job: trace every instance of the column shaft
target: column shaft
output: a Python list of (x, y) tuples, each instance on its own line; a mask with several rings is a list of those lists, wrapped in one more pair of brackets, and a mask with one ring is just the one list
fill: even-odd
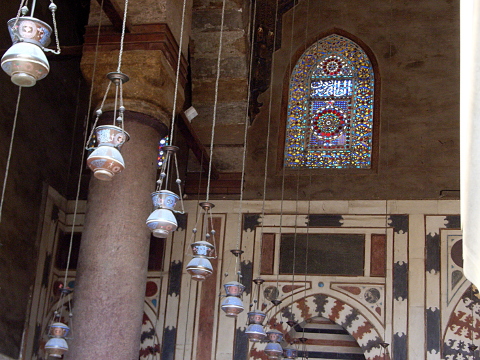
[(71, 360), (95, 360), (99, 359), (120, 360), (138, 360), (143, 313), (150, 233), (144, 222), (152, 210), (150, 192), (154, 190), (156, 177), (156, 151), (161, 134), (146, 125), (136, 121), (127, 122), (124, 129), (131, 135), (130, 141), (124, 144), (121, 151), (125, 161), (125, 170), (109, 182), (97, 180), (92, 176), (90, 183), (85, 228), (82, 238), (74, 299), (74, 337), (66, 357)]

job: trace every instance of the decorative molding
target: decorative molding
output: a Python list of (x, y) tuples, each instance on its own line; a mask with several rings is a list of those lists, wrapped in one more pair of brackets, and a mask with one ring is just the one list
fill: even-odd
[[(160, 50), (175, 72), (177, 65), (179, 47), (168, 25), (163, 22), (158, 24), (149, 24), (135, 25), (131, 26), (131, 32), (125, 34), (124, 43), (124, 51), (142, 50), (146, 51), (155, 50)], [(98, 51), (102, 51), (106, 52), (119, 50), (121, 34), (115, 31), (114, 26), (105, 26), (101, 28), (99, 39)], [(98, 27), (92, 26), (87, 26), (84, 41), (83, 52), (95, 52), (97, 48), (97, 37)], [(182, 54), (179, 83), (184, 87), (187, 82), (188, 62)]]

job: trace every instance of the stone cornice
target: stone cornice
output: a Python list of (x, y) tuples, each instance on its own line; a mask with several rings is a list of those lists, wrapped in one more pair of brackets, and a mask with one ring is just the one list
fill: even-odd
[[(155, 24), (132, 25), (132, 32), (125, 34), (124, 45), (124, 51), (143, 50), (161, 50), (172, 68), (176, 73), (179, 47), (172, 33), (167, 24), (163, 23)], [(101, 30), (99, 38), (99, 51), (112, 51), (119, 50), (121, 34), (116, 32), (112, 26), (103, 26)], [(85, 41), (83, 47), (83, 52), (95, 52), (97, 43), (98, 27), (94, 26), (86, 26)], [(187, 81), (188, 63), (182, 54), (179, 81), (184, 87)]]

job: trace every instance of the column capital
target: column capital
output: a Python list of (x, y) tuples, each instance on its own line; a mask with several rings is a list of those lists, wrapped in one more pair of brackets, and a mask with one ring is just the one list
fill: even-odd
[[(126, 109), (146, 114), (156, 118), (169, 118), (173, 110), (173, 96), (175, 87), (178, 56), (178, 45), (167, 24), (133, 25), (133, 32), (125, 34), (121, 71), (129, 76), (130, 80), (123, 86), (123, 96)], [(112, 26), (106, 26), (101, 28), (97, 46), (98, 27), (87, 27), (83, 52), (81, 67), (84, 77), (89, 81), (94, 81), (93, 104), (100, 104), (108, 83), (105, 74), (117, 70), (121, 34), (114, 31)], [(185, 99), (184, 90), (187, 79), (187, 61), (182, 54), (178, 85), (177, 106), (175, 113), (181, 110)], [(113, 90), (107, 101), (113, 98)], [(95, 74), (92, 73), (95, 65)]]

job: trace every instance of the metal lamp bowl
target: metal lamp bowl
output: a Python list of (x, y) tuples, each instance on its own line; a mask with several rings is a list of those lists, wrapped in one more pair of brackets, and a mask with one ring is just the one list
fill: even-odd
[[(10, 19), (7, 23), (8, 28), (13, 44), (15, 44), (21, 41), (33, 43), (41, 47), (46, 47), (50, 44), (51, 38), (52, 28), (45, 22), (33, 17), (23, 16), (18, 19), (14, 18)], [(16, 20), (17, 22), (15, 26)]]
[(262, 324), (266, 316), (266, 315), (263, 311), (257, 310), (249, 312), (248, 313), (247, 315), (248, 317), (249, 324)]
[(276, 359), (280, 357), (283, 353), (283, 349), (281, 345), (279, 343), (275, 342), (271, 342), (267, 344), (264, 350), (265, 354), (267, 355), (269, 359)]
[(283, 353), (284, 358), (291, 359), (296, 359), (298, 355), (298, 353), (297, 349), (291, 348), (284, 348)]
[(174, 210), (175, 207), (178, 200), (180, 199), (178, 195), (171, 191), (167, 190), (162, 190), (154, 192), (151, 195), (153, 204), (155, 208), (161, 208), (165, 209)]
[(227, 296), (240, 296), (242, 295), (244, 290), (245, 290), (245, 286), (242, 284), (236, 281), (232, 281), (225, 284), (224, 285), (224, 286)]
[(266, 335), (262, 325), (258, 324), (250, 324), (247, 328), (245, 332), (247, 335), (250, 341), (255, 342), (265, 341)]
[(112, 146), (99, 146), (91, 153), (87, 159), (87, 164), (90, 169), (94, 172), (94, 175), (97, 179), (107, 181), (111, 180), (115, 174), (119, 173), (125, 169), (125, 166), (123, 158), (119, 150)]
[(221, 305), (221, 309), (226, 313), (226, 316), (231, 317), (235, 317), (239, 314), (244, 311), (244, 308), (243, 303), (241, 299), (235, 296), (227, 296), (223, 301)]
[(68, 351), (68, 345), (64, 338), (59, 338), (55, 337), (50, 339), (49, 339), (45, 345), (45, 351), (51, 356), (61, 358), (66, 351)]
[(97, 146), (112, 146), (120, 149), (122, 145), (130, 139), (129, 134), (121, 128), (113, 125), (103, 125), (95, 128), (95, 134)]
[(192, 251), (194, 256), (199, 257), (204, 257), (208, 258), (209, 257), (213, 257), (215, 249), (215, 247), (210, 243), (206, 241), (200, 240), (202, 241), (198, 241), (191, 244)]
[(66, 337), (69, 331), (70, 330), (68, 326), (63, 323), (59, 322), (58, 322), (51, 324), (49, 327), (49, 336), (54, 337), (59, 337), (63, 338)]
[(155, 237), (160, 238), (164, 238), (168, 236), (172, 232), (176, 230), (178, 226), (175, 216), (171, 210), (165, 209), (155, 209), (146, 220), (146, 224), (152, 232)]
[(10, 76), (13, 83), (19, 86), (26, 87), (30, 87), (35, 85), (37, 81), (43, 79), (48, 75), (50, 68), (48, 61), (42, 49), (38, 46), (34, 44), (26, 42), (20, 42), (13, 45), (6, 51), (1, 60), (1, 68)]
[(266, 332), (268, 340), (272, 342), (276, 342), (279, 343), (282, 341), (283, 337), (283, 333), (275, 329), (273, 329)]
[(198, 257), (194, 257), (188, 264), (186, 268), (187, 272), (191, 275), (193, 280), (200, 281), (204, 280), (213, 273), (213, 268), (209, 260), (205, 258)]

